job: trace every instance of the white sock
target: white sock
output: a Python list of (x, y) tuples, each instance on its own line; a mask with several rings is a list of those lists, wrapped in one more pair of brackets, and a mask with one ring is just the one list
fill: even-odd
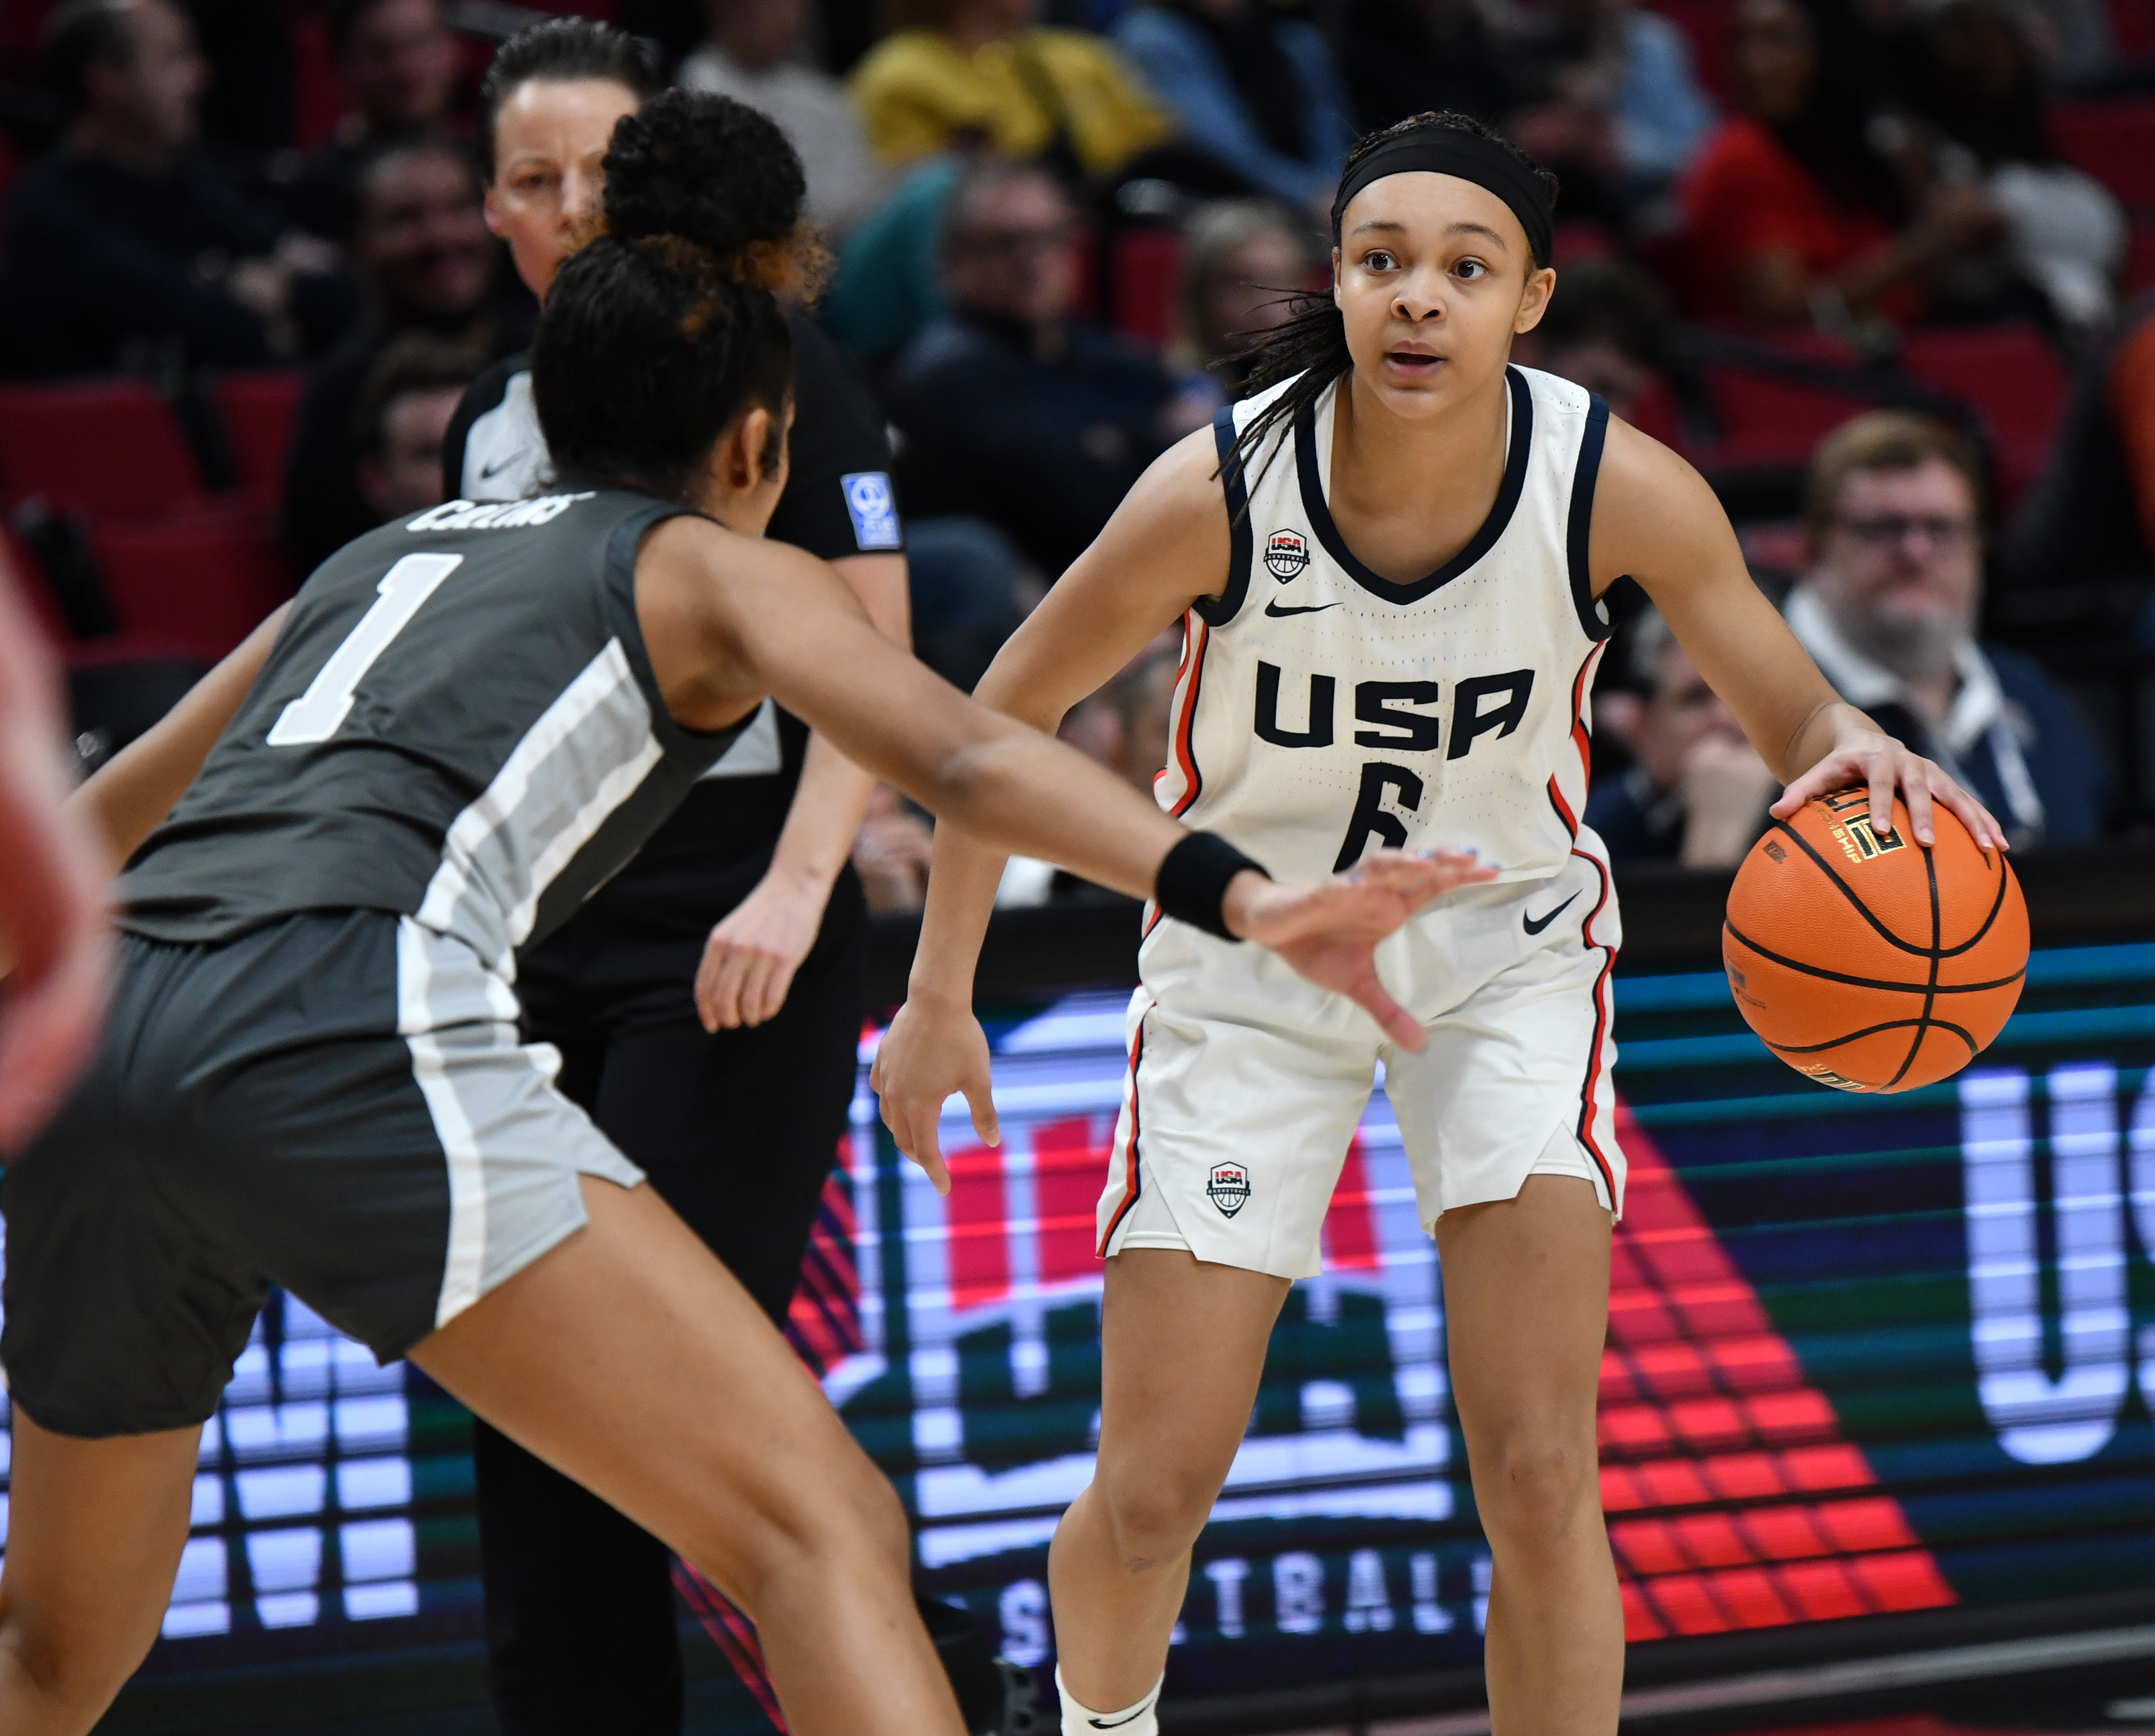
[(1061, 1706), (1062, 1736), (1100, 1736), (1100, 1733), (1112, 1731), (1118, 1736), (1158, 1736), (1156, 1703), (1164, 1683), (1164, 1676), (1136, 1704), (1117, 1712), (1100, 1713), (1083, 1706), (1067, 1689), (1059, 1665), (1055, 1676)]

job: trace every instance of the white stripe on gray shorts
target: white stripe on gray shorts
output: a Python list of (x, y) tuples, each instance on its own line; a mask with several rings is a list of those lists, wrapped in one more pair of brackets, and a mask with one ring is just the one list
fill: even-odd
[(643, 1176), (553, 1084), (561, 1059), (552, 1046), (519, 1041), (514, 993), (466, 945), (406, 918), (400, 920), (397, 947), (399, 1030), (412, 1054), (413, 1073), (445, 1156), (450, 1220), (435, 1322), (440, 1327), (581, 1226), (586, 1220), (578, 1177), (586, 1173), (633, 1187)]

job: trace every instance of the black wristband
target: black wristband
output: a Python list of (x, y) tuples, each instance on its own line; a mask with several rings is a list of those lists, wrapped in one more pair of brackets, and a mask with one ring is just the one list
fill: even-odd
[(1250, 869), (1271, 878), (1263, 868), (1218, 835), (1194, 830), (1168, 851), (1157, 872), (1154, 896), (1162, 914), (1189, 924), (1221, 939), (1236, 940), (1224, 920), (1224, 896), (1230, 883), (1239, 873)]

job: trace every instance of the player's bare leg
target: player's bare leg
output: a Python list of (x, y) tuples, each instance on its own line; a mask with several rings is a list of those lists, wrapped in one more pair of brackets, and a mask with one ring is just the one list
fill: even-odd
[(589, 1225), (414, 1348), (412, 1360), (489, 1422), (651, 1531), (701, 1570), (754, 1620), (790, 1727), (801, 1736), (959, 1736), (963, 1726), (950, 1687), (915, 1610), (909, 1577), (907, 1526), (894, 1491), (852, 1439), (816, 1383), (742, 1288), (652, 1191), (586, 1179)]
[(1615, 1731), (1623, 1672), (1623, 1616), (1600, 1500), (1594, 1406), (1607, 1319), (1611, 1225), (1589, 1182), (1568, 1176), (1530, 1176), (1517, 1199), (1450, 1211), (1437, 1221), (1451, 1385), (1467, 1448), (1477, 1507), (1494, 1558), (1484, 1661), (1495, 1736), (1603, 1736)]
[(1103, 1381), (1100, 1442), (1094, 1480), (1065, 1513), (1050, 1549), (1050, 1585), (1060, 1667), (1067, 1691), (1085, 1706), (1109, 1709), (1134, 1705), (1159, 1682), (1187, 1585), (1193, 1545), (1206, 1521), (1249, 1422), (1272, 1325), (1290, 1287), (1287, 1280), (1227, 1266), (1200, 1262), (1187, 1252), (1139, 1248), (1107, 1261), (1103, 1321)]
[(200, 1427), (89, 1441), (44, 1431), (18, 1404), (13, 1411), (9, 1523), (4, 1570), (0, 1571), (0, 1736), (78, 1736), (96, 1723), (157, 1637), (189, 1529)]

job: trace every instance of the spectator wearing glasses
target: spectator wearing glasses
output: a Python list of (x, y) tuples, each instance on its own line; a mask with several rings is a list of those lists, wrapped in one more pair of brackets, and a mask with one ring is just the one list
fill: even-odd
[[(1187, 428), (1175, 425), (1174, 382), (1154, 358), (1072, 318), (1079, 284), (1077, 215), (1062, 187), (1042, 170), (992, 159), (968, 168), (947, 207), (941, 250), (943, 289), (951, 312), (921, 333), (901, 356), (890, 382), (889, 407), (907, 441), (900, 458), (900, 486), (914, 520), (962, 514), (996, 525), (1050, 581), (1089, 543), (1149, 462)], [(926, 655), (926, 621), (915, 618)]]
[(1881, 410), (1859, 417), (1827, 437), (1813, 459), (1805, 506), (1815, 561), (1785, 604), (1789, 627), (1841, 694), (1917, 750), (1935, 760), (1999, 816), (2015, 846), (2085, 842), (2099, 836), (2105, 793), (2101, 758), (2071, 703), (2034, 662), (1975, 635), (1982, 582), (1982, 482), (1972, 450), (1955, 432), (1917, 415)]

